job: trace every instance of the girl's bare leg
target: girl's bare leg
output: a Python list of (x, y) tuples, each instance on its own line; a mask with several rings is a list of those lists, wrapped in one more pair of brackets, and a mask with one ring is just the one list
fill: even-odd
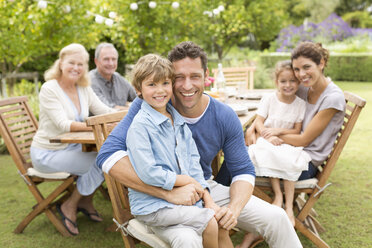
[(246, 233), (241, 244), (237, 245), (236, 248), (248, 248), (252, 245), (250, 244), (253, 244), (259, 237), (260, 236), (253, 233)]
[(232, 242), (230, 238), (229, 231), (225, 229), (221, 228), (219, 228), (218, 233), (218, 248), (232, 248), (234, 247)]
[(209, 222), (207, 226), (202, 235), (203, 239), (203, 247), (208, 248), (214, 248), (218, 247), (218, 240), (219, 236), (218, 231), (218, 225), (216, 220), (213, 216)]
[(285, 210), (293, 226), (295, 226), (295, 219), (293, 211), (294, 192), (294, 181), (284, 180), (285, 201)]
[(272, 203), (272, 204), (277, 206), (282, 207), (283, 201), (283, 195), (280, 186), (280, 179), (278, 178), (270, 178), (270, 179), (274, 194), (274, 199)]

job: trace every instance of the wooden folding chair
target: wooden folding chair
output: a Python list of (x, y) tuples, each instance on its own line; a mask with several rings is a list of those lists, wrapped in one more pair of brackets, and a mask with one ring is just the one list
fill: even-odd
[[(26, 184), (28, 188), (37, 201), (36, 205), (32, 207), (32, 211), (24, 218), (14, 231), (16, 233), (21, 233), (32, 220), (41, 213), (45, 213), (47, 217), (63, 236), (71, 236), (60, 220), (51, 209), (55, 209), (55, 204), (64, 200), (70, 195), (74, 187), (73, 183), (75, 178), (68, 173), (41, 173), (34, 169), (32, 165), (29, 153), (32, 140), (37, 130), (38, 126), (37, 120), (31, 111), (27, 103), (27, 97), (15, 97), (2, 100), (0, 100), (0, 133), (17, 167), (18, 172)], [(38, 186), (44, 182), (55, 182), (59, 181), (63, 182), (57, 187), (46, 197), (39, 191)]]
[[(257, 68), (252, 66), (250, 67), (240, 67), (224, 68), (222, 69), (223, 71), (226, 82), (226, 86), (229, 86), (240, 87), (239, 83), (243, 83), (244, 85), (244, 89), (254, 90), (254, 72)], [(216, 77), (217, 79), (218, 70), (219, 69), (213, 69), (212, 71), (215, 79)], [(213, 85), (213, 87), (216, 87), (216, 85)], [(214, 84), (217, 82), (215, 80)]]
[[(121, 231), (121, 234), (125, 247), (130, 248), (136, 247), (135, 244), (140, 242), (151, 247), (164, 248), (169, 248), (170, 246), (155, 235), (143, 224), (134, 218), (130, 211), (128, 195), (128, 189), (122, 184), (108, 174), (104, 173), (106, 183), (109, 193), (113, 209), (114, 218), (113, 220)], [(90, 117), (89, 117), (86, 122), (88, 126), (92, 127), (95, 139), (98, 152), (111, 131), (113, 125), (109, 125), (118, 122), (126, 115), (127, 111), (125, 111)]]
[[(295, 223), (295, 228), (307, 237), (318, 247), (329, 247), (326, 242), (321, 239), (319, 232), (324, 231), (324, 229), (316, 219), (316, 213), (313, 208), (314, 205), (327, 187), (331, 185), (331, 183), (327, 183), (328, 179), (331, 174), (357, 120), (362, 109), (365, 105), (367, 101), (352, 93), (348, 92), (344, 92), (346, 103), (346, 110), (344, 122), (339, 132), (331, 153), (323, 164), (319, 167), (319, 171), (315, 178), (296, 182), (295, 185), (295, 208), (297, 212)], [(256, 177), (256, 185), (254, 189), (254, 194), (264, 200), (271, 203), (273, 199), (268, 195), (273, 193), (270, 182), (268, 178)]]

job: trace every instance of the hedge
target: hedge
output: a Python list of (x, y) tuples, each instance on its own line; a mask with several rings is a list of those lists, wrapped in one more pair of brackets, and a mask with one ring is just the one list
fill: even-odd
[[(339, 81), (372, 81), (372, 53), (334, 54), (331, 53), (330, 59), (326, 68), (325, 73), (328, 76), (332, 78), (332, 80)], [(271, 53), (261, 55), (261, 62), (269, 68), (274, 68), (277, 61), (290, 59), (290, 53)]]

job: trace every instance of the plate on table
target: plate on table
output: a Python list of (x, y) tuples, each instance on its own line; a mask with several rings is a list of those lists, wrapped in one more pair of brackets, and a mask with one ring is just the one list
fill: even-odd
[(240, 94), (235, 97), (239, 99), (254, 100), (259, 100), (261, 99), (263, 95), (260, 93), (247, 93), (243, 94)]
[(248, 111), (256, 110), (258, 108), (259, 102), (247, 102), (249, 103), (244, 103), (244, 104), (248, 109)]
[(226, 104), (229, 106), (233, 109), (238, 116), (247, 114), (248, 112), (248, 106), (241, 104)]
[(237, 91), (235, 87), (226, 87), (225, 89), (225, 93), (228, 97), (232, 96), (236, 96), (237, 95)]

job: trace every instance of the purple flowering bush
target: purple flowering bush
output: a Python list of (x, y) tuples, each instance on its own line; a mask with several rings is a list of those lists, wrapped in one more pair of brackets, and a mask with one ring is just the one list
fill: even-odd
[(273, 45), (277, 52), (288, 52), (292, 50), (299, 42), (306, 41), (320, 42), (324, 44), (329, 44), (335, 42), (343, 41), (351, 37), (358, 36), (369, 37), (369, 40), (372, 40), (372, 29), (352, 28), (340, 17), (337, 14), (333, 13), (325, 20), (318, 24), (310, 22), (305, 22), (302, 26), (297, 26), (291, 25), (287, 27), (282, 29), (279, 34)]

